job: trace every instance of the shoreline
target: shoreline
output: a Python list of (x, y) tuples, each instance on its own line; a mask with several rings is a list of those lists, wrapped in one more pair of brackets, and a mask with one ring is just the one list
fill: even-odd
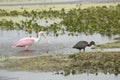
[(38, 6), (43, 5), (58, 5), (71, 4), (77, 4), (75, 5), (79, 4), (84, 5), (85, 4), (89, 4), (87, 5), (92, 4), (107, 4), (111, 3), (115, 4), (116, 3), (120, 3), (119, 1), (111, 2), (107, 1), (109, 2), (87, 2), (73, 1), (68, 1), (54, 2), (45, 2), (35, 1), (37, 2), (33, 1), (31, 2), (2, 2), (1, 1), (0, 6), (29, 6), (40, 5)]
[(58, 11), (64, 8), (66, 10), (75, 9), (73, 8), (78, 8), (80, 6), (82, 10), (83, 9), (91, 7), (102, 6), (107, 6), (108, 7), (112, 5), (113, 6), (120, 4), (120, 2), (116, 2), (118, 3), (98, 3), (84, 4), (78, 4), (80, 5), (77, 4), (64, 4), (56, 5), (58, 4), (54, 5), (36, 5), (32, 6), (34, 5), (30, 5), (24, 6), (26, 5), (16, 6), (0, 6), (0, 10), (1, 9), (9, 11), (18, 10), (16, 11), (21, 11), (25, 10), (30, 11), (35, 10), (33, 11), (38, 10), (49, 10), (51, 8), (53, 10), (58, 10)]
[(59, 71), (64, 70), (62, 71), (70, 70), (74, 70), (80, 72), (103, 72), (103, 73), (107, 71), (107, 72), (119, 74), (119, 69), (120, 69), (119, 67), (120, 63), (119, 65), (119, 60), (120, 52), (84, 52), (86, 53), (80, 52), (82, 53), (65, 54), (54, 54), (44, 55), (32, 57), (22, 57), (24, 58), (17, 57), (19, 58), (15, 57), (11, 58), (10, 60), (9, 56), (6, 60), (0, 61), (1, 62), (0, 66), (0, 70), (6, 70), (10, 71), (8, 70), (19, 71), (28, 71), (32, 72), (36, 71), (41, 72), (48, 72)]

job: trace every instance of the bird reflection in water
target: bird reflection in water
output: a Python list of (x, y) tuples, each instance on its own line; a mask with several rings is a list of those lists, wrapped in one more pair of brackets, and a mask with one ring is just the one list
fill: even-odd
[(16, 53), (17, 56), (32, 56), (36, 54), (34, 54), (35, 50), (23, 50)]

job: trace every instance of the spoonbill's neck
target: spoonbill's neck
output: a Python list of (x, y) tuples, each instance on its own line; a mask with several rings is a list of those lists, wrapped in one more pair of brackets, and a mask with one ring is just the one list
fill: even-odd
[(35, 42), (38, 42), (40, 40), (42, 36), (38, 35), (38, 36), (35, 40)]

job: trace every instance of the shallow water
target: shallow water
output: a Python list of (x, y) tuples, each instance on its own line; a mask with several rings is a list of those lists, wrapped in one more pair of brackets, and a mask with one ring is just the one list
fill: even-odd
[(6, 71), (2, 70), (1, 72), (0, 70), (0, 80), (120, 80), (120, 75), (115, 76), (114, 74), (110, 74), (98, 73), (97, 75), (95, 74), (89, 74), (85, 73), (73, 75), (71, 74), (67, 76), (62, 75), (60, 74), (58, 75), (53, 72), (22, 72), (18, 71), (20, 72), (10, 71)]
[[(77, 52), (79, 52), (79, 50), (71, 48), (77, 43), (77, 42), (81, 40), (85, 40), (89, 42), (93, 40), (94, 42), (95, 40), (96, 44), (98, 44), (105, 43), (113, 41), (114, 36), (110, 38), (105, 36), (101, 36), (100, 34), (87, 35), (81, 34), (78, 36), (68, 36), (67, 34), (58, 36), (59, 37), (55, 37), (51, 35), (48, 35), (47, 37), (50, 42), (51, 43), (47, 43), (47, 41), (43, 38), (37, 43), (32, 45), (29, 49), (29, 51), (24, 51), (24, 49), (22, 48), (16, 48), (14, 49), (11, 47), (13, 43), (14, 43), (20, 39), (23, 38), (30, 36), (36, 37), (36, 35), (37, 34), (33, 33), (30, 35), (26, 33), (23, 31), (19, 31), (13, 30), (15, 31), (0, 31), (0, 37), (1, 35), (0, 42), (0, 55), (5, 55), (20, 56), (29, 56), (38, 55), (46, 53), (51, 54), (51, 53), (54, 54), (62, 53), (63, 54), (67, 54)], [(86, 47), (86, 52), (95, 51), (97, 51), (90, 48), (90, 47)]]
[[(27, 53), (28, 53), (27, 55), (31, 55), (33, 54), (38, 55), (44, 53), (69, 53), (78, 52), (78, 50), (71, 48), (80, 40), (85, 40), (89, 42), (92, 40), (96, 42), (96, 44), (104, 43), (112, 41), (112, 38), (104, 37), (100, 36), (102, 35), (96, 34), (87, 36), (83, 34), (82, 34), (78, 36), (74, 36), (62, 35), (58, 37), (51, 36), (47, 36), (48, 40), (49, 38), (50, 43), (46, 43), (48, 42), (44, 39), (43, 39), (39, 42), (36, 44), (34, 44), (31, 46), (29, 51), (24, 51), (23, 48), (17, 48), (15, 49), (11, 48), (11, 45), (15, 42), (22, 38), (27, 37), (30, 35), (25, 33), (26, 32), (21, 31), (17, 32), (19, 31), (1, 31), (1, 35), (2, 39), (1, 37), (0, 41), (1, 39), (0, 44), (1, 44), (0, 49), (1, 47), (0, 53), (2, 54), (17, 55), (25, 55)], [(89, 46), (88, 48), (87, 46), (86, 51), (92, 51)], [(36, 34), (34, 33), (31, 35), (36, 37)]]

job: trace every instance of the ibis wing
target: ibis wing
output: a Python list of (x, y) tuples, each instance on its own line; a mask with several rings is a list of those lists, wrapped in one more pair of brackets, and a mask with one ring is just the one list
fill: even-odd
[(78, 49), (86, 47), (88, 44), (86, 41), (80, 41), (74, 46), (73, 47), (73, 48), (77, 48)]

